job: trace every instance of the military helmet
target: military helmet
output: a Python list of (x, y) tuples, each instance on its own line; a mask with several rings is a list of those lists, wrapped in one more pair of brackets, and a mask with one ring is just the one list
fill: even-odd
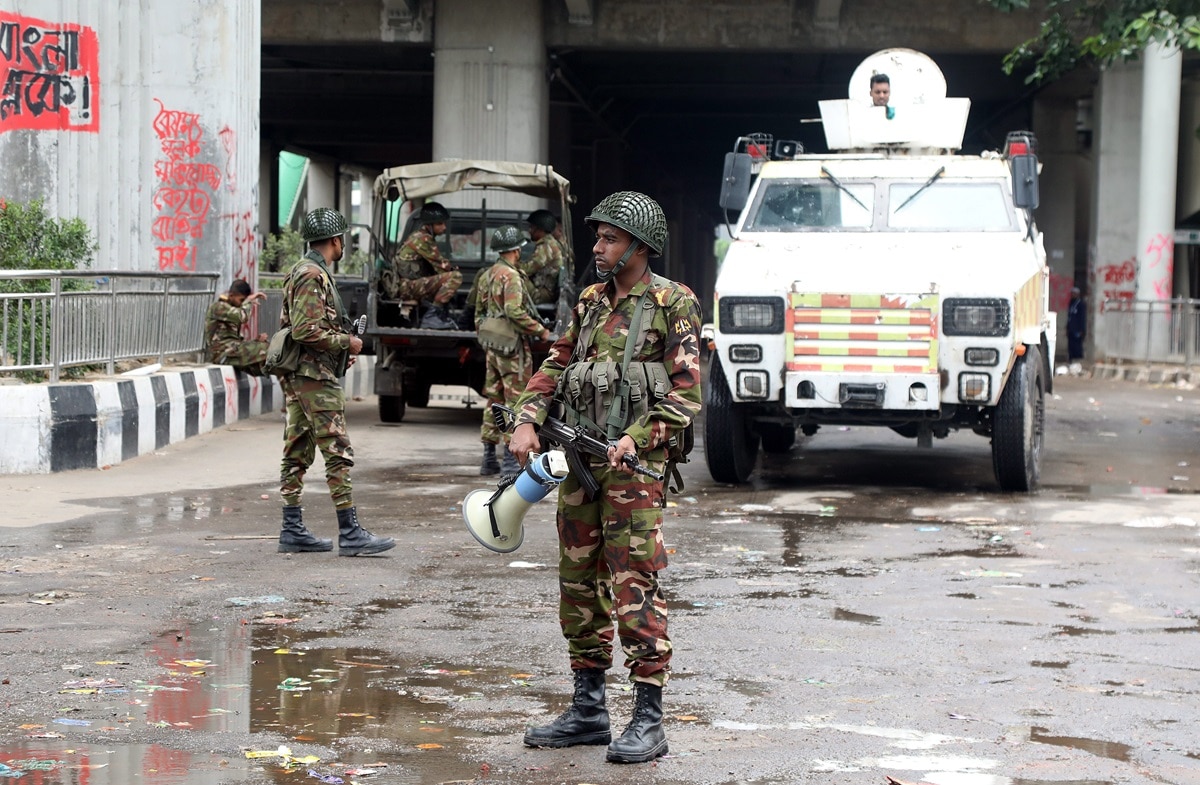
[(541, 230), (548, 233), (552, 232), (556, 228), (557, 220), (549, 210), (543, 209), (539, 209), (530, 213), (526, 221), (530, 226)]
[(652, 256), (661, 256), (668, 238), (668, 229), (665, 215), (660, 205), (652, 198), (642, 193), (630, 191), (620, 191), (612, 194), (601, 201), (584, 220), (593, 230), (598, 223), (607, 223), (622, 229), (628, 232), (648, 247)]
[(312, 210), (305, 217), (301, 226), (301, 235), (304, 241), (309, 243), (342, 235), (350, 228), (345, 218), (335, 210), (323, 207)]
[(490, 246), (492, 250), (501, 253), (521, 248), (527, 242), (517, 227), (511, 224), (498, 227), (492, 234)]
[(428, 225), (447, 222), (450, 216), (449, 211), (439, 202), (431, 201), (425, 203), (420, 210), (419, 219), (423, 225)]

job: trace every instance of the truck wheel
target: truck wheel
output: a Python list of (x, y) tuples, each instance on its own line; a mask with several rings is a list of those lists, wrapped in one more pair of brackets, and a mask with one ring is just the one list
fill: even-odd
[(406, 408), (405, 401), (402, 396), (394, 395), (379, 395), (379, 416), (381, 421), (387, 423), (398, 423), (402, 421), (404, 417)]
[(771, 423), (759, 425), (759, 432), (763, 452), (770, 454), (780, 454), (787, 453), (796, 443), (796, 429), (794, 425), (784, 425)]
[(1029, 347), (1024, 355), (1018, 359), (994, 412), (992, 442), (993, 465), (996, 478), (1002, 489), (1008, 491), (1033, 491), (1039, 481), (1044, 431), (1044, 402), (1045, 382), (1040, 354), (1036, 347)]
[(704, 388), (705, 396), (705, 421), (704, 442), (706, 462), (711, 476), (715, 481), (730, 484), (744, 483), (753, 470), (756, 461), (760, 437), (748, 427), (744, 406), (734, 404), (723, 370), (718, 358), (714, 355), (711, 361), (708, 380)]
[(431, 384), (426, 382), (419, 382), (411, 385), (406, 384), (404, 388), (404, 401), (407, 405), (419, 408), (424, 408), (428, 406), (430, 395)]

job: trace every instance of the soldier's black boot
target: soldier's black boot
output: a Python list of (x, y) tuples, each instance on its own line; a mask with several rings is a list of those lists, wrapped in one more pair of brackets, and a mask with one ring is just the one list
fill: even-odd
[(502, 469), (496, 455), (496, 445), (491, 443), (484, 442), (483, 447), (483, 458), (480, 469), (480, 475), (485, 476), (499, 474)]
[(374, 555), (395, 547), (394, 539), (375, 536), (360, 526), (357, 517), (356, 508), (352, 507), (337, 510), (337, 515), (339, 526), (339, 556)]
[(515, 476), (521, 472), (521, 467), (514, 454), (505, 445), (502, 464), (500, 473), (505, 477)]
[(279, 537), (278, 552), (283, 553), (318, 552), (327, 552), (332, 550), (332, 539), (317, 538), (305, 527), (302, 521), (302, 507), (298, 505), (286, 505), (282, 507), (283, 513), (281, 531)]
[(423, 316), (419, 326), (423, 329), (428, 329), (441, 330), (448, 329), (452, 330), (457, 329), (457, 325), (450, 315), (447, 306), (443, 304), (439, 305), (435, 304), (428, 309)]
[(635, 685), (636, 694), (634, 710), (631, 721), (619, 738), (610, 743), (607, 752), (607, 761), (617, 763), (639, 763), (651, 761), (668, 752), (668, 744), (662, 725), (662, 687), (637, 681)]
[(605, 703), (605, 671), (600, 669), (574, 670), (574, 693), (571, 706), (549, 725), (528, 728), (524, 736), (524, 744), (533, 747), (560, 747), (608, 744), (611, 740), (609, 716)]

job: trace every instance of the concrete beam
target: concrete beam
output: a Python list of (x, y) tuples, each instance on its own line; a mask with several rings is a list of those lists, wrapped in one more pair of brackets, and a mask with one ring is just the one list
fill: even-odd
[(568, 14), (568, 24), (573, 25), (586, 26), (590, 26), (594, 23), (593, 0), (564, 0)]
[(832, 29), (836, 29), (839, 23), (840, 13), (842, 5), (842, 0), (817, 0), (814, 11), (814, 25), (819, 28)]

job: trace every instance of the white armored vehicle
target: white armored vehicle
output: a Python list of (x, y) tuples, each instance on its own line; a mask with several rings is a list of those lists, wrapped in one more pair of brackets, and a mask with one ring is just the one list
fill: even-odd
[[(1042, 239), (1032, 221), (1038, 198), (1035, 140), (1029, 132), (1012, 132), (1003, 152), (959, 156), (970, 100), (945, 97), (945, 80), (934, 62), (919, 52), (892, 49), (871, 55), (852, 75), (849, 99), (819, 102), (830, 154), (799, 154), (796, 145), (755, 135), (741, 138), (726, 159), (721, 206), (741, 213), (717, 278), (711, 360), (705, 406), (705, 454), (710, 473), (718, 482), (741, 483), (753, 472), (759, 448), (776, 454), (793, 448), (797, 429), (810, 436), (823, 425), (886, 426), (924, 447), (962, 427), (990, 438), (996, 479), (1004, 490), (1029, 491), (1038, 483), (1044, 426), (1044, 396), (1051, 384), (1056, 318), (1048, 309), (1048, 271)], [(892, 97), (888, 106), (871, 105), (869, 78), (880, 71), (891, 77)]]

